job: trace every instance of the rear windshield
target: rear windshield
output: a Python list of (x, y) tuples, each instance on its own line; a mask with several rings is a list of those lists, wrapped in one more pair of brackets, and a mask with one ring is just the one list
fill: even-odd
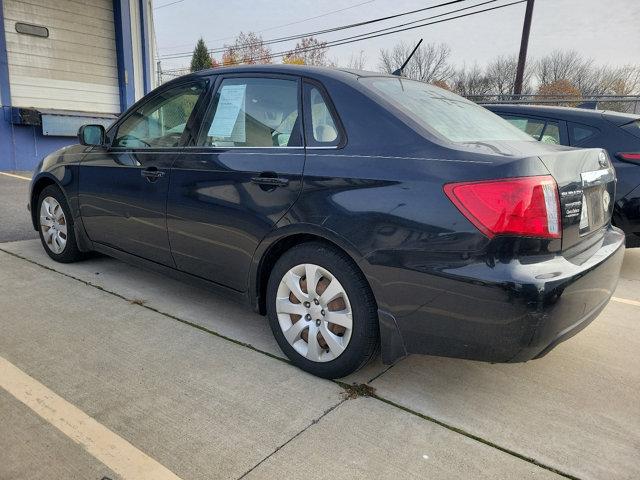
[(376, 77), (361, 77), (363, 84), (387, 101), (391, 103), (428, 131), (451, 142), (514, 141), (536, 141), (528, 135), (493, 113), (482, 107), (455, 94), (425, 83), (402, 78)]
[(638, 138), (640, 138), (640, 120), (637, 120), (630, 123), (624, 125), (624, 126), (621, 127), (626, 130)]

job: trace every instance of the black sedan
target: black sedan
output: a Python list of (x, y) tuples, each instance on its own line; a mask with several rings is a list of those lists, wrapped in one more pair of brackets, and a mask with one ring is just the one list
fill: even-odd
[(485, 105), (488, 109), (499, 115), (540, 141), (583, 148), (602, 148), (607, 151), (615, 167), (618, 178), (613, 217), (613, 224), (622, 229), (627, 235), (627, 246), (640, 246), (640, 116), (613, 112), (564, 107), (521, 105)]
[(100, 126), (84, 126), (79, 133), (80, 144), (59, 150), (43, 159), (31, 182), (30, 210), (45, 250), (55, 261), (73, 262), (93, 250), (209, 287), (245, 302), (267, 317), (278, 344), (295, 365), (322, 377), (342, 377), (364, 365), (380, 349), (386, 364), (411, 352), (501, 362), (525, 361), (540, 356), (587, 325), (606, 306), (616, 285), (624, 251), (624, 234), (610, 224), (616, 177), (607, 153), (601, 149), (577, 149), (541, 144), (486, 109), (446, 91), (404, 78), (371, 73), (291, 66), (250, 66), (198, 72), (164, 84), (131, 107), (106, 131)]

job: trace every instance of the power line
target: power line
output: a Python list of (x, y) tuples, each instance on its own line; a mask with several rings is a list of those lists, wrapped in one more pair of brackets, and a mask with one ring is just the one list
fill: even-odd
[[(274, 26), (264, 29), (255, 31), (255, 33), (261, 33), (277, 29), (284, 27), (293, 25), (320, 18), (345, 11), (351, 9), (376, 1), (377, 0), (367, 0), (362, 2), (342, 8), (337, 10), (333, 10), (325, 13), (310, 17), (294, 21), (284, 24)], [(211, 40), (205, 40), (208, 42), (215, 42), (227, 40), (235, 38), (234, 36), (230, 36)], [(164, 49), (168, 49), (180, 47), (185, 47), (192, 44), (182, 44), (180, 45), (176, 45), (169, 47), (163, 47)], [(171, 53), (166, 55), (172, 55)]]
[[(328, 48), (357, 42), (365, 40), (384, 36), (423, 27), (446, 22), (478, 14), (496, 10), (516, 5), (528, 1), (526, 0), (517, 0), (509, 3), (472, 12), (434, 21), (402, 28), (394, 27), (389, 27), (397, 30), (379, 33), (376, 31), (354, 36), (335, 40), (322, 45), (314, 46), (299, 50), (295, 53), (302, 53), (323, 48)], [(269, 55), (269, 58), (279, 58), (288, 55), (291, 51), (284, 51)], [(231, 62), (224, 65), (227, 66), (239, 65), (245, 62)], [(473, 6), (475, 7), (498, 0), (487, 0), (489, 1)], [(451, 14), (457, 11), (453, 11), (446, 14), (441, 14), (435, 17)], [(173, 70), (168, 70), (167, 73), (174, 71), (179, 71), (183, 69), (177, 69)], [(255, 60), (261, 60), (264, 58), (256, 58)]]
[[(267, 45), (300, 39), (305, 37), (314, 36), (367, 25), (400, 17), (455, 4), (469, 0), (449, 0), (449, 1), (431, 6), (391, 15), (374, 19), (321, 30), (272, 39), (254, 44), (247, 44), (247, 46), (251, 46), (259, 44)], [(172, 59), (192, 56), (192, 52), (183, 52), (181, 53), (170, 54), (160, 57), (163, 59)], [(208, 53), (222, 53), (227, 47), (217, 47), (219, 48), (210, 49)]]
[(166, 7), (180, 3), (184, 1), (185, 0), (177, 0), (172, 2), (171, 2), (154, 7), (154, 10), (160, 9)]

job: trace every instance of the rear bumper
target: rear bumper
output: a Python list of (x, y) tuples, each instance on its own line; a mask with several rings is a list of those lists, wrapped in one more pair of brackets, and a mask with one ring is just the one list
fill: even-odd
[[(438, 355), (494, 362), (520, 362), (543, 356), (558, 344), (574, 335), (589, 324), (604, 308), (615, 290), (624, 254), (624, 235), (618, 228), (609, 228), (602, 240), (582, 256), (588, 260), (578, 264), (559, 256), (551, 255), (544, 260), (527, 263), (525, 259), (506, 263), (492, 262), (475, 263), (442, 271), (440, 275), (424, 275), (423, 282), (417, 282), (415, 277), (405, 283), (402, 296), (413, 297), (420, 294), (426, 301), (413, 311), (391, 311), (403, 349), (397, 348), (398, 341), (391, 342), (396, 346), (393, 353), (382, 356), (389, 361), (398, 356), (397, 352)], [(384, 350), (390, 331), (381, 329)]]

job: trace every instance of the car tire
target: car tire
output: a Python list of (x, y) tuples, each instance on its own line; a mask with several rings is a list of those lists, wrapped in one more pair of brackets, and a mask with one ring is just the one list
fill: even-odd
[(40, 239), (47, 254), (54, 260), (61, 263), (71, 263), (81, 260), (84, 256), (77, 246), (75, 234), (75, 224), (65, 197), (61, 190), (56, 185), (49, 185), (43, 189), (38, 198), (37, 208), (36, 212)]
[[(325, 378), (341, 378), (361, 368), (376, 354), (379, 344), (379, 329), (376, 302), (368, 283), (354, 262), (343, 252), (329, 245), (317, 241), (298, 245), (285, 252), (278, 260), (271, 271), (268, 283), (266, 304), (270, 326), (280, 347), (294, 365), (314, 375)], [(307, 276), (314, 279), (307, 289)]]

